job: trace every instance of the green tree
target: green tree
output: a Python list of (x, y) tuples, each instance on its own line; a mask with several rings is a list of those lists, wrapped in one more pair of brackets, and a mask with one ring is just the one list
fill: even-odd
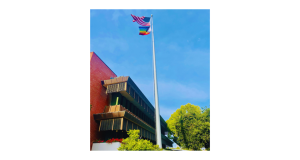
[(185, 105), (183, 105), (172, 114), (170, 118), (166, 121), (169, 129), (170, 131), (168, 137), (173, 137), (172, 140), (183, 148), (187, 149), (200, 150), (200, 148), (204, 147), (209, 149), (210, 147), (210, 109), (206, 107), (201, 109), (199, 106), (193, 105), (189, 103)]
[(125, 151), (123, 150), (132, 151), (151, 151), (160, 151), (163, 149), (160, 149), (158, 145), (153, 145), (149, 140), (139, 139), (139, 136), (140, 130), (129, 130), (128, 133), (129, 137), (123, 140), (121, 146), (117, 149), (120, 151)]

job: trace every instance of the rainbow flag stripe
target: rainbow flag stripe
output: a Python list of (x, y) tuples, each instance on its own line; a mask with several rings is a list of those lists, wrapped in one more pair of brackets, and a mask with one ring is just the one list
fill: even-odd
[(151, 26), (139, 26), (139, 31), (140, 29), (139, 35), (147, 35), (151, 33), (149, 32), (148, 31), (150, 27)]

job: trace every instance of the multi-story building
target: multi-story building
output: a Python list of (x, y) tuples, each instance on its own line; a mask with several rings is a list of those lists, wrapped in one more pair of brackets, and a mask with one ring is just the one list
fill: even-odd
[[(91, 144), (90, 149), (94, 140), (98, 139), (107, 140), (113, 138), (127, 138), (128, 136), (126, 131), (133, 129), (140, 129), (140, 138), (147, 139), (156, 144), (155, 131), (155, 111), (153, 106), (134, 82), (129, 76), (123, 77), (117, 77), (115, 73), (110, 69), (105, 64), (94, 52), (91, 52), (91, 60), (90, 58), (91, 66), (90, 71), (91, 77), (91, 116)], [(164, 119), (160, 116), (162, 144), (163, 148), (167, 146), (172, 146), (172, 142), (164, 135), (167, 131), (167, 125)]]

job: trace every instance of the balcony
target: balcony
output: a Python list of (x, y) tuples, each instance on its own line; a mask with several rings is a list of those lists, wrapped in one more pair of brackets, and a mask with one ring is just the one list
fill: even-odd
[[(119, 111), (125, 111), (132, 116), (145, 124), (151, 128), (154, 129), (154, 128), (147, 123), (131, 112), (121, 105), (116, 105), (112, 106), (106, 106), (104, 109), (103, 113), (108, 113), (112, 113), (113, 114), (111, 115), (116, 115), (110, 118), (116, 117), (120, 117), (118, 116), (117, 116)], [(114, 113), (111, 112), (116, 112)]]

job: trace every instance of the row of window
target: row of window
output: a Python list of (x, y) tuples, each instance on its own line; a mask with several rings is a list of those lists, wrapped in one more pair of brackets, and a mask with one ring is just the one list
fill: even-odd
[(127, 82), (127, 93), (129, 93), (135, 100), (137, 102), (153, 117), (154, 117), (154, 113), (149, 107), (136, 92)]
[[(153, 111), (149, 109), (149, 107), (140, 97), (131, 86), (127, 83), (127, 91), (126, 89), (127, 93), (129, 93), (143, 108), (144, 106), (144, 108), (154, 119), (154, 113)], [(166, 128), (165, 124), (160, 124), (163, 126), (162, 131), (163, 133), (166, 129)], [(154, 128), (154, 125), (153, 126)]]
[(153, 122), (154, 118), (152, 119), (147, 116), (139, 109), (133, 104), (128, 100), (125, 97), (121, 96), (120, 99), (121, 97), (120, 102), (120, 104), (134, 114), (144, 121), (150, 125), (154, 128), (155, 128), (154, 121)]
[[(149, 107), (142, 99), (132, 87), (127, 83), (126, 92), (132, 96), (135, 100), (137, 102), (153, 117), (153, 119), (151, 119), (147, 116), (140, 110), (134, 105), (124, 97), (119, 94), (118, 94), (114, 92), (125, 91), (125, 87), (126, 83), (124, 81), (123, 83), (119, 83), (110, 85), (108, 85), (107, 89), (107, 93), (114, 93), (113, 96), (112, 104), (110, 105), (114, 105), (118, 103), (118, 100), (120, 104), (136, 115), (144, 121), (150, 125), (155, 128), (154, 117), (154, 113)], [(161, 128), (162, 133), (166, 130), (166, 126), (164, 124), (160, 124), (162, 125), (162, 130)]]
[(144, 138), (152, 140), (155, 140), (155, 135), (147, 130), (146, 130), (143, 128), (128, 120), (124, 118), (123, 121), (123, 130), (126, 130), (127, 131), (131, 129), (139, 129), (140, 131), (139, 135), (143, 137)]

